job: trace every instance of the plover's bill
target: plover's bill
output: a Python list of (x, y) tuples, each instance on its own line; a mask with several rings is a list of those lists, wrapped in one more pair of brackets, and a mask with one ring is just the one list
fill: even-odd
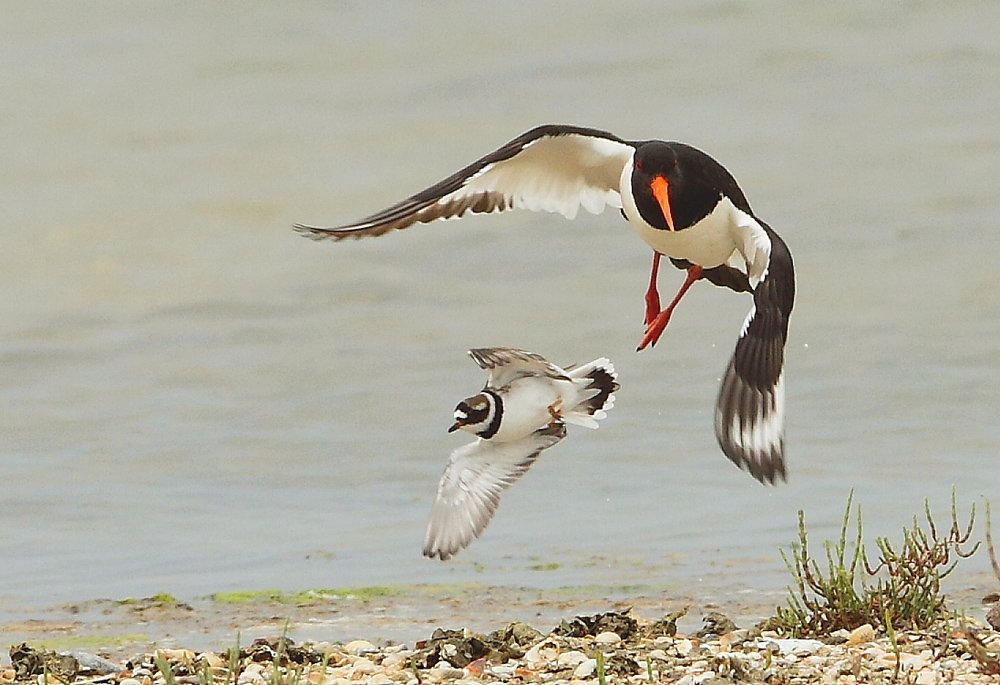
[(481, 368), (489, 370), (489, 378), (482, 392), (459, 403), (454, 412), (455, 421), (448, 432), (461, 429), (485, 439), (496, 441), (520, 440), (545, 425), (564, 422), (595, 429), (614, 404), (614, 392), (620, 388), (613, 364), (607, 358), (600, 358), (582, 366), (563, 369), (549, 362), (543, 356), (517, 349), (497, 347), (470, 349), (469, 354)]
[(529, 469), (543, 450), (553, 446), (566, 436), (566, 426), (559, 422), (537, 430), (518, 440), (501, 442), (482, 438), (457, 449), (452, 453), (439, 484), (426, 530), (422, 554), (446, 560), (465, 547), (484, 530), (495, 512), (502, 492), (509, 487)]
[[(627, 141), (602, 130), (560, 125), (538, 126), (425, 190), (357, 222), (332, 228), (297, 225), (296, 229), (313, 239), (376, 236), (420, 222), (460, 216), (467, 212), (492, 212), (515, 208), (551, 211), (573, 218), (581, 206), (597, 214), (607, 205), (616, 206), (655, 252), (645, 302), (645, 332), (638, 349), (657, 343), (675, 306), (693, 282), (703, 278), (738, 292), (752, 292), (753, 301), (719, 391), (714, 426), (720, 447), (732, 461), (766, 484), (785, 478), (784, 443), (784, 349), (795, 289), (792, 257), (783, 240), (752, 209), (732, 174), (706, 153), (680, 142)], [(676, 267), (687, 270), (686, 280), (672, 302), (661, 310), (656, 281), (661, 254), (667, 256)]]

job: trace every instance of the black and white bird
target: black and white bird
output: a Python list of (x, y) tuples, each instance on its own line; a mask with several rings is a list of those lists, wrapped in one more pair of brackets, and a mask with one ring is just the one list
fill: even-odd
[[(720, 387), (715, 414), (715, 431), (720, 447), (731, 460), (763, 483), (785, 479), (784, 415), (784, 349), (795, 290), (792, 256), (782, 239), (754, 213), (734, 177), (711, 156), (682, 142), (626, 141), (606, 131), (565, 125), (544, 125), (525, 133), (431, 187), (359, 221), (333, 228), (296, 225), (296, 229), (312, 239), (340, 239), (374, 236), (439, 219), (518, 208), (556, 212), (573, 219), (580, 207), (597, 214), (609, 205), (619, 209), (654, 252), (649, 286), (645, 298), (645, 331), (638, 348), (656, 344), (680, 298), (695, 281), (703, 279), (738, 292), (752, 292), (753, 302)], [(666, 255), (676, 267), (687, 271), (685, 282), (669, 305), (662, 310), (656, 285), (660, 257)]]
[(461, 429), (483, 438), (499, 442), (523, 439), (546, 424), (563, 422), (597, 429), (598, 423), (614, 405), (614, 392), (620, 388), (613, 364), (604, 357), (581, 366), (563, 369), (549, 362), (540, 355), (512, 348), (477, 348), (469, 351), (469, 355), (481, 368), (490, 372), (487, 383), (481, 392), (458, 403), (454, 413), (455, 421), (448, 432)]
[(512, 348), (478, 348), (468, 352), (480, 367), (490, 371), (489, 379), (482, 393), (459, 403), (450, 433), (460, 428), (479, 436), (477, 440), (454, 451), (441, 478), (425, 534), (423, 555), (445, 560), (467, 546), (482, 533), (495, 512), (502, 492), (523, 476), (544, 450), (556, 444), (566, 436), (566, 422), (596, 429), (614, 403), (614, 392), (620, 388), (614, 368), (609, 360), (602, 358), (581, 366), (563, 369), (552, 364), (540, 355)]

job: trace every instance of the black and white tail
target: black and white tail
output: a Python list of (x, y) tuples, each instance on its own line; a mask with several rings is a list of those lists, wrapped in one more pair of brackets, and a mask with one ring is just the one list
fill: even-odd
[(566, 422), (591, 428), (598, 428), (597, 421), (606, 418), (608, 410), (614, 407), (615, 393), (620, 387), (613, 364), (606, 358), (600, 358), (587, 364), (567, 370), (567, 375), (582, 386), (581, 393), (584, 399), (571, 409), (563, 413), (563, 418)]
[(760, 221), (770, 241), (770, 254), (766, 272), (753, 291), (754, 301), (722, 381), (715, 416), (715, 430), (719, 445), (728, 458), (761, 482), (774, 484), (778, 479), (786, 480), (784, 445), (785, 396), (783, 366), (788, 323), (794, 300), (794, 270), (791, 255), (783, 241), (764, 223)]

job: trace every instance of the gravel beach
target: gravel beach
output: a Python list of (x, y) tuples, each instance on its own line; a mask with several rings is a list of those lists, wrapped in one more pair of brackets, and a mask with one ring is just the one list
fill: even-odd
[(1000, 634), (976, 619), (943, 621), (927, 631), (897, 633), (894, 640), (865, 625), (816, 639), (787, 639), (749, 621), (760, 606), (693, 604), (650, 595), (612, 601), (578, 591), (571, 595), (527, 589), (439, 587), (401, 593), (391, 588), (366, 588), (340, 597), (268, 596), (264, 593), (189, 604), (166, 597), (123, 601), (104, 600), (56, 607), (34, 618), (0, 624), (7, 654), (0, 659), (0, 682), (108, 683), (114, 685), (298, 685), (465, 683), (679, 683), (683, 685), (747, 682), (786, 683), (991, 683), (1000, 682)]

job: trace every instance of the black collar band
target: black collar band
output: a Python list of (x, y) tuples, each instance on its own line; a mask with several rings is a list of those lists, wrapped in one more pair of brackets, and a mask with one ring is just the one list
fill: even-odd
[(491, 439), (499, 430), (503, 412), (503, 402), (499, 394), (488, 388), (483, 391), (492, 397), (495, 403), (494, 408), (494, 414), (488, 426), (482, 431), (477, 434), (484, 439)]

